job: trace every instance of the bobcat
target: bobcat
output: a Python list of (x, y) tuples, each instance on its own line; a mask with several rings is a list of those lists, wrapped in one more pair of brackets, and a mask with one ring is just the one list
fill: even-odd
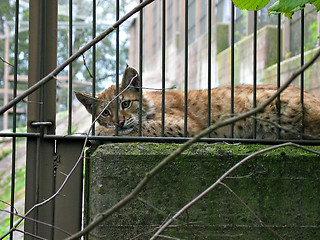
[[(275, 100), (264, 109), (261, 113), (257, 114), (256, 133), (256, 139), (276, 139), (278, 136), (277, 131), (277, 127), (270, 122), (281, 124), (280, 137), (283, 139), (299, 139), (301, 135), (303, 116), (304, 114), (304, 136), (313, 136), (317, 137), (320, 133), (320, 100), (310, 93), (306, 91), (304, 93), (304, 108), (300, 102), (300, 88), (295, 86), (290, 86), (281, 95), (281, 107), (280, 120), (278, 113), (278, 107)], [(127, 88), (125, 92), (119, 96), (119, 107), (118, 122), (115, 121), (116, 102), (112, 102), (108, 107), (101, 115), (98, 121), (100, 125), (96, 128), (97, 135), (114, 135), (116, 124), (118, 127), (118, 135), (124, 135), (137, 136), (139, 123), (139, 102), (140, 80), (138, 72), (132, 67), (127, 66), (123, 76), (119, 91), (120, 92)], [(164, 136), (173, 137), (180, 137), (184, 136), (184, 92), (176, 91), (167, 91), (165, 94), (165, 119)], [(208, 126), (208, 90), (196, 90), (188, 92), (187, 133), (190, 138), (195, 135)], [(143, 93), (142, 104), (142, 126), (141, 130), (142, 136), (152, 136), (156, 137), (161, 136), (161, 111), (162, 91), (148, 91)], [(215, 123), (223, 116), (230, 115), (231, 109), (231, 91), (230, 87), (219, 87), (211, 90), (211, 124)], [(93, 98), (88, 94), (80, 92), (75, 93), (77, 98), (86, 108), (89, 113), (92, 114), (92, 107), (95, 106), (96, 117), (110, 101), (116, 97), (116, 87), (113, 85)], [(239, 85), (234, 88), (234, 114), (243, 113), (253, 108), (253, 87), (249, 85)], [(234, 123), (233, 129), (235, 138), (252, 138), (253, 134), (253, 118), (248, 118)], [(276, 92), (276, 87), (271, 85), (258, 85), (256, 95), (256, 105), (258, 106)], [(210, 137), (223, 138), (227, 138), (231, 137), (231, 126), (225, 126), (212, 132)]]

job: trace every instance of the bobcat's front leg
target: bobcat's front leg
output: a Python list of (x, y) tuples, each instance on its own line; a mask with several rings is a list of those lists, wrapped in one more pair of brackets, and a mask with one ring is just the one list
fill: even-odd
[[(99, 136), (116, 136), (114, 128), (108, 128), (100, 125), (96, 127), (96, 135)], [(121, 129), (119, 129), (118, 136), (138, 136), (138, 131), (137, 129), (133, 129), (129, 134), (121, 134)]]
[[(153, 137), (161, 137), (161, 121), (155, 121), (151, 120), (153, 121), (147, 121), (142, 123), (141, 134), (142, 136)], [(108, 128), (100, 125), (96, 127), (96, 135), (99, 136), (115, 136), (115, 129), (111, 128)], [(130, 133), (125, 135), (125, 136), (134, 136), (139, 136), (139, 128), (137, 125)], [(124, 136), (123, 134), (121, 134), (121, 129), (119, 132), (119, 136)]]
[[(164, 136), (167, 137), (184, 137), (184, 119), (180, 119), (172, 116), (167, 116), (165, 119)], [(161, 137), (162, 135), (161, 131), (162, 127), (161, 128), (162, 125), (160, 120), (150, 120), (142, 123), (142, 136), (157, 137)], [(204, 128), (191, 119), (188, 119), (188, 124), (187, 135), (188, 137), (192, 137), (194, 136)]]
[[(141, 134), (142, 136), (153, 137), (161, 137), (161, 121), (147, 121), (142, 123)], [(115, 129), (111, 128), (108, 128), (100, 125), (96, 127), (96, 135), (99, 136), (115, 136)], [(130, 133), (125, 135), (126, 136), (139, 136), (139, 128), (137, 125)], [(120, 130), (119, 132), (119, 136), (124, 136), (123, 133), (122, 135)]]
[(115, 136), (115, 130), (111, 128), (108, 128), (100, 125), (95, 128), (96, 132), (96, 135), (99, 136)]
[[(164, 135), (166, 137), (184, 137), (184, 121), (185, 120), (170, 116), (167, 116), (165, 120)], [(147, 137), (162, 137), (162, 132), (161, 134), (162, 125), (160, 120), (150, 120), (142, 123), (141, 130), (141, 135)], [(192, 119), (188, 119), (188, 127), (187, 136), (192, 137), (202, 130), (203, 128), (196, 123)], [(115, 136), (115, 130), (112, 128), (107, 128), (103, 126), (96, 126), (96, 135), (101, 136)], [(135, 125), (135, 128), (128, 134), (125, 136), (139, 136), (139, 127)], [(120, 130), (119, 132), (119, 136), (123, 136)]]

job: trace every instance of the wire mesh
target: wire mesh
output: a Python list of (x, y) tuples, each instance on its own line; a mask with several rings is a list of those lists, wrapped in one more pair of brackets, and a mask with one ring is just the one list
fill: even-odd
[[(67, 135), (57, 134), (53, 132), (48, 133), (45, 126), (37, 127), (36, 131), (21, 132), (17, 131), (17, 109), (16, 104), (43, 85), (34, 86), (34, 90), (27, 92), (19, 99), (1, 109), (2, 114), (13, 106), (12, 132), (1, 132), (0, 137), (12, 138), (11, 182), (10, 213), (10, 228), (14, 227), (16, 169), (17, 143), (16, 139), (20, 137), (35, 141), (37, 145), (37, 151), (41, 149), (41, 140), (52, 142), (53, 149), (56, 143), (62, 140), (73, 141), (84, 141), (86, 138), (91, 141), (122, 142), (138, 141), (145, 142), (176, 142), (181, 143), (188, 140), (188, 98), (190, 74), (190, 60), (190, 48), (188, 31), (189, 25), (189, 0), (184, 2), (184, 18), (180, 18), (185, 30), (182, 38), (184, 44), (183, 73), (184, 109), (184, 137), (165, 137), (166, 105), (167, 69), (172, 67), (167, 62), (169, 54), (167, 47), (168, 35), (167, 31), (168, 5), (166, 1), (162, 1), (161, 30), (161, 89), (162, 97), (161, 110), (161, 137), (142, 137), (142, 101), (143, 91), (146, 60), (144, 58), (146, 54), (148, 29), (144, 24), (149, 20), (144, 17), (147, 8), (142, 9), (136, 17), (139, 30), (137, 35), (139, 44), (138, 59), (138, 66), (141, 79), (139, 104), (140, 108), (139, 125), (139, 133), (137, 137), (125, 136), (118, 136), (118, 128), (116, 124), (115, 136), (95, 136), (94, 127), (90, 136), (80, 135), (73, 135), (74, 109), (74, 88), (75, 81), (72, 80), (76, 74), (72, 62), (68, 63), (68, 78)], [(211, 108), (211, 104), (215, 97), (211, 95), (212, 82), (215, 77), (214, 72), (215, 47), (212, 43), (216, 40), (212, 26), (215, 19), (215, 12), (211, 1), (207, 0), (207, 68), (208, 114), (208, 127), (211, 123), (211, 117), (215, 110)], [(236, 84), (235, 76), (236, 72), (236, 58), (235, 54), (236, 48), (235, 36), (236, 32), (235, 19), (235, 7), (232, 3), (229, 25), (230, 29), (230, 67), (231, 115), (234, 115), (235, 95), (234, 88)], [(14, 60), (12, 97), (16, 98), (18, 89), (19, 63), (19, 10), (20, 2), (16, 0), (16, 8), (14, 37)], [(256, 90), (258, 82), (258, 60), (259, 56), (258, 27), (258, 13), (254, 11), (253, 36), (253, 64), (252, 69), (253, 75), (253, 107), (256, 107)], [(256, 129), (257, 121), (253, 120), (253, 139), (234, 139), (234, 127), (231, 128), (231, 138), (204, 138), (200, 141), (206, 142), (251, 143), (272, 144), (285, 142), (288, 140), (279, 140), (256, 139)], [(120, 83), (120, 73), (122, 68), (120, 58), (120, 46), (121, 36), (120, 26), (117, 24), (115, 36), (115, 72), (116, 94), (119, 95)], [(73, 50), (75, 41), (74, 6), (73, 0), (69, 0), (68, 45), (68, 57), (75, 59)], [(277, 37), (276, 82), (278, 89), (281, 84), (281, 40), (282, 29), (280, 14), (277, 18)], [(92, 71), (91, 94), (95, 99), (97, 88), (97, 67), (98, 63), (97, 45), (92, 45)], [(304, 10), (302, 10), (300, 21), (301, 34), (300, 45), (300, 66), (304, 66), (305, 50), (304, 37), (305, 33)], [(97, 34), (97, 2), (92, 0), (92, 38), (95, 39)], [(44, 109), (45, 104), (37, 104), (40, 124), (46, 121), (45, 113), (51, 109)], [(301, 91), (300, 102), (304, 105), (304, 93), (305, 77), (302, 72), (300, 79), (300, 87)], [(301, 140), (292, 140), (292, 142), (308, 145), (319, 145), (319, 140), (303, 140), (301, 134)], [(120, 0), (115, 0), (115, 21), (120, 20)], [(280, 103), (281, 95), (277, 99), (279, 122), (281, 126), (280, 111), (281, 107)], [(116, 123), (119, 123), (119, 103), (116, 99), (117, 105)], [(48, 97), (42, 88), (42, 99), (44, 103)], [(300, 130), (304, 132), (304, 121)], [(277, 132), (280, 139), (280, 132), (278, 128)], [(95, 120), (94, 113), (91, 122)], [(51, 29), (44, 29), (45, 33)], [(9, 239), (13, 239), (12, 232)], [(43, 49), (48, 46), (42, 45)], [(37, 179), (39, 185), (41, 181)], [(37, 169), (39, 175), (40, 169)]]

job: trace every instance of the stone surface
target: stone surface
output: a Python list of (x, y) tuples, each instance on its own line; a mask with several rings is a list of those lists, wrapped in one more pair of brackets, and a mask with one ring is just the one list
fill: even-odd
[[(320, 174), (320, 157), (292, 147), (286, 147), (261, 155), (250, 160), (241, 166), (222, 182), (234, 191), (259, 218), (285, 239), (318, 239), (320, 235), (320, 186), (319, 182)], [(207, 144), (203, 143), (194, 145), (175, 160), (165, 167), (158, 175), (153, 178), (138, 196), (122, 209), (113, 215), (91, 233), (90, 239), (149, 239), (159, 226), (187, 203), (216, 181), (222, 174), (242, 159), (252, 153), (268, 146), (249, 145)], [(162, 159), (181, 145), (177, 144), (134, 143), (102, 144), (92, 154), (90, 158), (89, 208), (88, 209), (90, 222), (97, 213), (105, 211), (129, 193), (151, 168), (157, 165)], [(229, 189), (222, 185), (218, 185), (214, 190), (184, 213), (180, 217), (173, 225), (163, 232), (163, 235), (184, 239), (279, 239), (276, 235), (266, 228), (253, 215), (235, 196)]]

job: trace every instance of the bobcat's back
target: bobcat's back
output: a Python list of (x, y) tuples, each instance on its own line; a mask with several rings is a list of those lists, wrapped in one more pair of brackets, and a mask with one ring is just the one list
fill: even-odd
[[(236, 122), (233, 126), (233, 138), (249, 138), (253, 137), (254, 118), (256, 123), (256, 138), (261, 139), (277, 139), (279, 126), (280, 124), (280, 137), (284, 139), (299, 139), (302, 135), (306, 138), (316, 137), (320, 135), (320, 100), (308, 92), (304, 91), (304, 109), (300, 102), (300, 87), (291, 86), (281, 94), (279, 107), (276, 99), (256, 116)], [(115, 87), (112, 86), (96, 96), (98, 98), (94, 100), (82, 93), (77, 93), (77, 97), (86, 107), (91, 114), (94, 104), (96, 117), (108, 103), (108, 108), (104, 111), (98, 121), (100, 125), (97, 130), (100, 135), (114, 135), (114, 127), (118, 125), (119, 135), (138, 135), (139, 117), (139, 81), (132, 81), (138, 75), (136, 71), (129, 67), (126, 71), (121, 84), (120, 91), (126, 88), (131, 80), (132, 85), (119, 98), (118, 120), (116, 115), (116, 101), (110, 103), (116, 95)], [(210, 122), (208, 124), (208, 90), (189, 91), (187, 106), (187, 136), (193, 136), (210, 125), (231, 116), (231, 87), (220, 87), (211, 90), (211, 100), (210, 107), (211, 111)], [(166, 91), (165, 96), (165, 117), (164, 136), (182, 137), (185, 133), (185, 99), (184, 92), (176, 91)], [(162, 91), (149, 91), (143, 93), (142, 106), (142, 136), (161, 136), (162, 95)], [(233, 111), (235, 115), (249, 111), (253, 108), (253, 87), (249, 85), (239, 85), (234, 88), (234, 100)], [(260, 105), (275, 93), (277, 87), (270, 85), (257, 86), (256, 97), (256, 106)], [(223, 138), (228, 138), (232, 136), (232, 126), (226, 126), (213, 131), (210, 137)]]
[[(277, 126), (280, 125), (280, 136), (284, 139), (300, 139), (303, 130), (305, 138), (309, 138), (319, 136), (320, 132), (320, 100), (310, 93), (305, 91), (304, 94), (304, 109), (300, 101), (300, 88), (295, 86), (291, 86), (281, 94), (280, 101), (280, 108), (277, 104), (277, 100), (275, 100), (265, 108), (263, 112), (254, 117), (239, 121), (235, 123), (233, 129), (235, 138), (251, 138), (253, 135), (253, 119), (256, 119), (256, 137), (259, 139), (276, 139), (278, 136), (278, 130)], [(208, 126), (208, 90), (188, 91), (188, 135), (192, 136), (204, 129)], [(231, 116), (231, 87), (220, 87), (211, 90), (211, 120), (210, 125), (214, 124), (218, 121)], [(184, 117), (184, 92), (166, 92), (166, 102), (165, 117), (167, 126), (176, 121), (183, 121)], [(253, 87), (250, 85), (239, 85), (234, 88), (234, 104), (233, 111), (235, 115), (249, 111), (253, 108)], [(276, 92), (277, 88), (272, 85), (263, 85), (257, 86), (256, 99), (256, 106), (260, 105), (272, 96)], [(156, 120), (161, 120), (161, 93), (157, 92), (151, 92), (146, 94), (153, 100), (156, 114)], [(218, 138), (227, 138), (231, 137), (231, 126), (226, 126), (214, 131), (211, 136)], [(179, 125), (175, 126), (180, 129)]]

